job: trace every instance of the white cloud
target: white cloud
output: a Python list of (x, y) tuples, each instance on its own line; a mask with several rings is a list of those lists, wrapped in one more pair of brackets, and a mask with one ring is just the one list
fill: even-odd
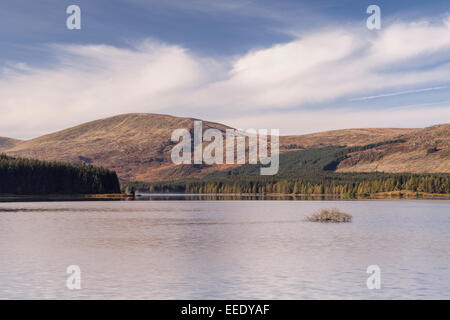
[[(4, 67), (0, 80), (0, 135), (27, 138), (105, 116), (128, 112), (158, 112), (172, 114), (188, 114), (194, 111), (214, 117), (216, 110), (225, 110), (242, 127), (253, 127), (251, 119), (267, 114), (267, 121), (289, 117), (282, 109), (293, 108), (300, 110), (306, 105), (328, 102), (341, 98), (354, 99), (359, 96), (389, 96), (391, 92), (416, 92), (424, 87), (436, 87), (450, 81), (450, 65), (447, 61), (450, 50), (450, 19), (446, 18), (438, 23), (425, 22), (415, 23), (395, 23), (377, 32), (359, 31), (353, 28), (317, 31), (291, 42), (249, 52), (241, 56), (221, 60), (210, 57), (200, 57), (184, 48), (152, 41), (147, 41), (128, 49), (102, 45), (53, 45), (50, 51), (59, 58), (54, 68), (35, 68), (19, 62), (12, 67)], [(339, 117), (340, 111), (327, 111), (301, 112), (304, 123), (310, 127), (323, 129), (324, 119), (332, 114)], [(350, 116), (356, 121), (346, 121), (346, 125), (357, 124), (373, 111), (355, 112)], [(418, 113), (428, 114), (425, 106), (401, 122), (411, 121), (410, 127), (419, 119)], [(370, 121), (370, 126), (386, 126), (387, 119), (375, 115)], [(441, 109), (448, 113), (448, 105)], [(247, 118), (248, 126), (241, 120)], [(332, 123), (326, 123), (332, 129)]]
[(410, 58), (422, 54), (431, 54), (443, 49), (450, 49), (450, 18), (446, 17), (439, 26), (432, 24), (428, 21), (422, 21), (415, 23), (398, 23), (388, 27), (374, 43), (371, 50), (372, 58), (375, 60), (381, 59), (381, 61), (390, 62), (395, 62), (400, 60)]

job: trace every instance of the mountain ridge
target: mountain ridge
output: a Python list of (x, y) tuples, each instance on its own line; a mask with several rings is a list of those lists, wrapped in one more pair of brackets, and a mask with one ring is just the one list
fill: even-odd
[[(54, 160), (74, 163), (83, 162), (115, 170), (121, 179), (135, 181), (162, 181), (188, 177), (201, 177), (211, 172), (225, 170), (237, 165), (184, 165), (176, 166), (171, 161), (170, 152), (175, 143), (170, 141), (172, 131), (181, 128), (192, 130), (194, 121), (198, 119), (159, 114), (141, 113), (128, 113), (88, 122), (66, 129), (24, 141), (7, 138), (0, 138), (0, 151), (12, 156), (28, 157), (44, 160)], [(380, 145), (369, 149), (352, 153), (337, 166), (336, 171), (343, 172), (372, 172), (376, 171), (395, 172), (450, 172), (450, 123), (423, 128), (368, 128), (335, 130), (301, 135), (280, 136), (280, 152), (285, 152), (330, 146), (361, 146), (390, 141), (398, 142)], [(203, 129), (216, 128), (223, 132), (231, 127), (215, 122), (203, 121)]]

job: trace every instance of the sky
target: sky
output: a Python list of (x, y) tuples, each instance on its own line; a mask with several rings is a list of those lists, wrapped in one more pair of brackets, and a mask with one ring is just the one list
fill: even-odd
[[(298, 134), (345, 128), (380, 127), (422, 127), (450, 121), (450, 5), (448, 0), (419, 1), (333, 0), (302, 1), (298, 0), (164, 0), (1, 0), (0, 8), (0, 136), (28, 139), (93, 120), (123, 113), (146, 112), (191, 117), (223, 123), (241, 129), (280, 129), (281, 134)], [(81, 30), (68, 30), (66, 8), (77, 4), (81, 10)], [(365, 9), (374, 4), (381, 8), (381, 29), (369, 30), (365, 23), (370, 16)]]

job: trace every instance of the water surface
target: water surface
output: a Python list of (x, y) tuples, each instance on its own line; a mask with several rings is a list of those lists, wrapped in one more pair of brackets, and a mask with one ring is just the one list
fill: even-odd
[[(332, 299), (411, 299), (450, 298), (449, 246), (450, 242), (450, 201), (398, 200), (332, 201), (174, 201), (25, 202), (0, 204), (0, 299), (18, 298), (103, 299)], [(336, 207), (353, 215), (353, 222), (346, 224), (325, 224), (305, 222), (305, 216), (320, 208)], [(77, 264), (81, 268), (82, 290), (66, 289), (66, 267)], [(381, 269), (381, 290), (368, 290), (366, 284), (368, 265), (378, 265)]]

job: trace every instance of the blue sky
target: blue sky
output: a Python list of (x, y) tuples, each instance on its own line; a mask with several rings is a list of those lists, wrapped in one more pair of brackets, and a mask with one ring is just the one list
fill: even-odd
[[(0, 105), (3, 115), (0, 125), (0, 136), (29, 138), (90, 120), (125, 112), (153, 112), (196, 117), (225, 123), (240, 128), (279, 128), (284, 134), (301, 133), (352, 127), (418, 127), (447, 122), (450, 116), (450, 6), (448, 1), (363, 1), (357, 0), (275, 1), (139, 0), (26, 0), (3, 0), (0, 5)], [(366, 27), (366, 8), (373, 3), (379, 5), (382, 13), (382, 29), (369, 31)], [(66, 9), (72, 3), (81, 7), (82, 30), (67, 30), (65, 23), (67, 18)]]
[[(450, 6), (447, 0), (419, 1), (412, 0), (404, 1), (317, 0), (313, 1), (289, 0), (238, 1), (234, 0), (221, 1), (207, 0), (81, 0), (3, 0), (0, 4), (0, 37), (2, 41), (0, 45), (2, 60), (22, 58), (33, 59), (32, 50), (24, 50), (24, 47), (49, 43), (102, 43), (125, 47), (127, 42), (151, 37), (197, 51), (215, 55), (238, 54), (251, 49), (288, 41), (293, 38), (287, 32), (292, 29), (302, 33), (329, 25), (342, 25), (361, 22), (363, 27), (366, 17), (365, 10), (371, 4), (378, 4), (382, 9), (383, 19), (414, 19), (440, 15), (450, 10)], [(77, 32), (68, 32), (65, 27), (66, 14), (65, 9), (72, 4), (78, 4), (83, 11), (83, 29)], [(42, 60), (47, 57), (38, 55)]]

